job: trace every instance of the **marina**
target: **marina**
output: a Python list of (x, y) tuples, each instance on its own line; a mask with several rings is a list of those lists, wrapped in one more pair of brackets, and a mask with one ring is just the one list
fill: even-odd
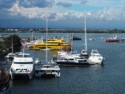
[(125, 30), (125, 15), (124, 8), (125, 0), (65, 0), (4, 0), (0, 0), (0, 9), (1, 7), (0, 16), (0, 94), (125, 94)]
[[(95, 41), (89, 41), (88, 44), (88, 53), (91, 53), (91, 49), (98, 49), (98, 51), (102, 54), (105, 59), (103, 63), (103, 65), (97, 64), (89, 66), (85, 66), (81, 67), (77, 66), (76, 67), (66, 66), (60, 66), (61, 76), (58, 78), (49, 78), (37, 77), (33, 77), (33, 79), (29, 80), (26, 79), (22, 77), (12, 80), (9, 81), (10, 84), (9, 89), (9, 93), (12, 94), (25, 94), (29, 93), (32, 94), (36, 94), (36, 92), (40, 94), (42, 93), (49, 94), (67, 94), (78, 93), (82, 94), (90, 93), (105, 94), (109, 94), (113, 93), (122, 94), (122, 92), (125, 92), (124, 89), (124, 77), (125, 79), (124, 70), (124, 65), (125, 67), (124, 58), (125, 55), (124, 50), (125, 46), (124, 43), (116, 43), (110, 44), (104, 43), (104, 40), (100, 38), (102, 37), (106, 38), (112, 35), (104, 34), (88, 34), (88, 39), (90, 35), (91, 36), (97, 40)], [(27, 53), (30, 53), (33, 58), (38, 58), (42, 61), (41, 62), (46, 64), (46, 59), (45, 61), (46, 55), (45, 57), (46, 51), (40, 50), (33, 50), (25, 49), (26, 54)], [(75, 49), (80, 53), (84, 45), (83, 41), (74, 41), (73, 46), (74, 50)], [(48, 53), (48, 60), (51, 60), (53, 56), (57, 56), (58, 55), (57, 51), (53, 50), (49, 50)], [(22, 38), (28, 37), (31, 34), (27, 34), (19, 33), (18, 35)], [(61, 35), (63, 35), (65, 38), (66, 34), (64, 33), (62, 34), (51, 34), (51, 36), (55, 36), (62, 37)], [(8, 62), (7, 64), (5, 60), (1, 61), (4, 64), (2, 65), (6, 67), (8, 66)], [(82, 37), (82, 35), (78, 33), (76, 35), (80, 37)], [(39, 37), (40, 34), (37, 34), (36, 32), (35, 36)], [(48, 35), (50, 35), (49, 32)], [(44, 33), (43, 36), (45, 35)]]

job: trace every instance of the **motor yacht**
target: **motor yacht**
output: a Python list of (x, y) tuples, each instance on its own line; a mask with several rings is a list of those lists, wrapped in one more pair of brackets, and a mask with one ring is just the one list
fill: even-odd
[(89, 64), (87, 61), (86, 63), (87, 59), (83, 57), (80, 57), (80, 55), (75, 55), (77, 54), (73, 55), (69, 54), (71, 55), (66, 55), (62, 57), (54, 57), (53, 60), (55, 62), (59, 65), (62, 66), (82, 66), (89, 65)]
[(94, 48), (91, 52), (91, 54), (88, 59), (87, 62), (90, 64), (102, 64), (102, 63), (104, 59), (102, 55), (95, 49)]
[(11, 79), (15, 79), (13, 78), (18, 75), (21, 76), (26, 76), (24, 75), (28, 76), (29, 79), (32, 79), (34, 71), (33, 68), (34, 70), (34, 63), (33, 59), (30, 55), (29, 53), (20, 52), (19, 54), (15, 56), (13, 62), (12, 60), (12, 64), (10, 68), (10, 73)]

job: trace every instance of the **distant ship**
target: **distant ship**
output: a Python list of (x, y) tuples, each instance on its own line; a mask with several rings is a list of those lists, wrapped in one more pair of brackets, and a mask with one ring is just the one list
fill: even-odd
[(119, 38), (117, 36), (115, 37), (104, 40), (104, 42), (124, 42), (125, 40), (125, 39)]
[(80, 40), (82, 39), (76, 36), (71, 36), (70, 39), (75, 40)]

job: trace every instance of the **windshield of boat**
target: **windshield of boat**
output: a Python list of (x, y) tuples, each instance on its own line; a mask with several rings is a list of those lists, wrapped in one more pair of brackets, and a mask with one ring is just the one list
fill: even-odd
[(30, 55), (17, 55), (17, 57), (30, 57)]
[(14, 64), (33, 64), (33, 62), (14, 62)]

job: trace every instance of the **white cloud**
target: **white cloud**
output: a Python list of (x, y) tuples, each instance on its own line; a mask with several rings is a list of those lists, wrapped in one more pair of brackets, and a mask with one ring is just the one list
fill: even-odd
[(105, 9), (101, 11), (100, 10), (97, 14), (97, 17), (100, 17), (100, 19), (109, 20), (107, 21), (118, 20), (125, 20), (125, 13), (123, 11), (125, 10), (122, 8), (107, 8), (109, 9)]
[[(9, 9), (8, 10), (11, 14), (12, 15), (18, 15), (29, 18), (29, 19), (38, 18), (45, 19), (46, 16), (50, 17), (51, 20), (66, 20), (68, 19), (73, 20), (77, 19), (77, 20), (82, 18), (82, 20), (85, 15), (86, 14), (87, 14), (87, 18), (90, 19), (94, 19), (103, 20), (101, 21), (105, 20), (109, 21), (114, 20), (125, 20), (125, 13), (123, 12), (124, 10), (124, 8), (106, 8), (102, 10), (96, 11), (81, 11), (81, 12), (70, 10), (71, 11), (67, 10), (62, 10), (58, 7), (53, 7), (49, 8), (51, 7), (46, 8), (48, 7), (44, 8), (34, 7), (28, 8), (20, 6), (19, 7), (19, 2), (17, 2)], [(69, 0), (68, 2), (69, 2), (73, 0)], [(76, 0), (75, 1), (76, 3)]]

